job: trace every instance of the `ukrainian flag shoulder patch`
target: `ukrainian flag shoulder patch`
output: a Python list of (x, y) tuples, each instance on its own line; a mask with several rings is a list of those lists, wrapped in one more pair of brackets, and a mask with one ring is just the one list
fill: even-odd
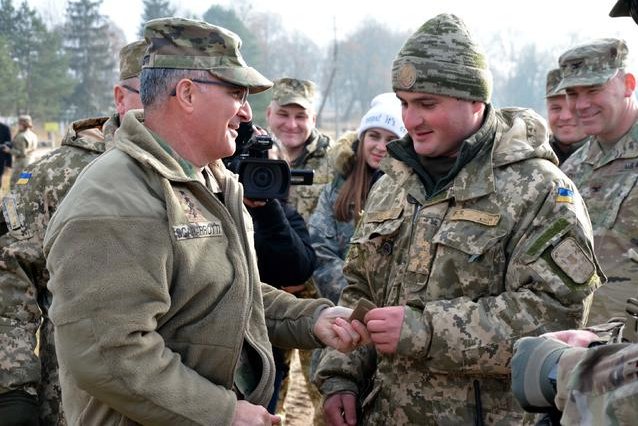
[(573, 203), (573, 191), (567, 188), (559, 187), (557, 189), (556, 203)]
[(27, 184), (32, 176), (32, 173), (28, 172), (22, 172), (19, 177), (19, 178), (16, 183), (18, 185), (23, 185)]

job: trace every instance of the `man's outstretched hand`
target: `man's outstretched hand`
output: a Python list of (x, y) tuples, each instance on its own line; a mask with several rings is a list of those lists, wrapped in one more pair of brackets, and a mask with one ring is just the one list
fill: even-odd
[(364, 325), (355, 320), (351, 324), (348, 320), (352, 312), (352, 309), (339, 306), (324, 309), (320, 314), (314, 326), (313, 330), (316, 337), (326, 345), (336, 349), (341, 352), (346, 353), (352, 351), (357, 347), (370, 341), (370, 337)]

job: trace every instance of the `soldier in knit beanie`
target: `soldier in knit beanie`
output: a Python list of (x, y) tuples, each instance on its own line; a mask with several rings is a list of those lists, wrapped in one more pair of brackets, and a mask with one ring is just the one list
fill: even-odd
[(392, 68), (392, 86), (395, 91), (401, 90), (415, 92), (421, 92), (489, 103), (492, 91), (492, 75), (488, 67), (486, 57), (480, 48), (474, 41), (465, 25), (457, 16), (450, 14), (440, 14), (422, 25), (406, 42), (397, 55)]
[[(579, 325), (590, 302), (590, 295), (600, 283), (587, 212), (575, 186), (558, 168), (556, 158), (547, 141), (546, 123), (537, 113), (521, 108), (496, 108), (491, 105), (492, 79), (485, 56), (459, 17), (445, 13), (428, 20), (407, 40), (394, 61), (391, 84), (400, 103), (406, 135), (385, 145), (388, 153), (378, 167), (385, 174), (372, 186), (352, 238), (342, 270), (347, 282), (339, 294), (339, 305), (355, 308), (353, 318), (362, 319), (371, 343), (346, 356), (326, 348), (313, 379), (325, 397), (324, 412), (328, 424), (526, 425), (523, 411), (511, 394), (511, 342), (534, 331), (555, 330), (570, 324)], [(335, 241), (343, 237), (342, 231), (331, 231), (325, 234)], [(357, 320), (351, 323), (359, 331)]]

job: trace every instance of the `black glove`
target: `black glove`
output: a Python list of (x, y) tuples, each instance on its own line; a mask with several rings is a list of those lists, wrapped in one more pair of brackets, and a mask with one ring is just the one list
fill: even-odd
[(0, 423), (4, 426), (39, 426), (39, 411), (37, 398), (21, 390), (13, 390), (0, 395)]

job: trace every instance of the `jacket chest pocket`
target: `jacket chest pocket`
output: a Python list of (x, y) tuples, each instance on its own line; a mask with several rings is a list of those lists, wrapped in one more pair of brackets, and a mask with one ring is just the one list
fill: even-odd
[(433, 238), (432, 243), (436, 245), (429, 284), (427, 290), (427, 299), (446, 299), (464, 296), (474, 300), (483, 296), (500, 294), (503, 290), (503, 279), (506, 262), (503, 245), (503, 240), (508, 233), (503, 224), (486, 224), (478, 223), (468, 220), (448, 220), (444, 221), (440, 228)]
[(385, 300), (384, 295), (388, 285), (396, 279), (397, 269), (401, 263), (400, 258), (401, 254), (399, 238), (401, 237), (401, 226), (404, 220), (402, 215), (403, 209), (399, 207), (381, 211), (369, 211), (364, 217), (351, 242), (356, 249), (350, 249), (356, 256), (361, 255), (369, 280), (377, 290), (375, 300)]

